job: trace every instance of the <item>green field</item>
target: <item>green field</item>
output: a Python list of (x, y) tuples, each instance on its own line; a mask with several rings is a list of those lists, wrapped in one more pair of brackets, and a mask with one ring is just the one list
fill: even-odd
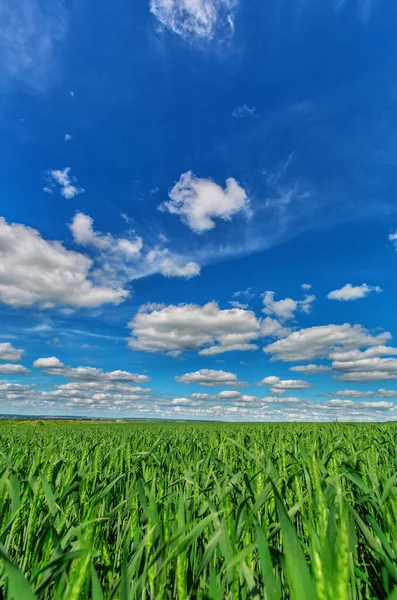
[(397, 426), (393, 424), (276, 424), (0, 422), (0, 490), (1, 572), (0, 597), (19, 600), (42, 599), (179, 599), (194, 598), (332, 600), (397, 598)]

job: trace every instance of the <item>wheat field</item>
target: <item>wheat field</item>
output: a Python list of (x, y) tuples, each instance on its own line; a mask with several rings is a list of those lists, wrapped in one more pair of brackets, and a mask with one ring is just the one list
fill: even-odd
[(18, 600), (43, 599), (148, 599), (246, 599), (347, 600), (397, 598), (396, 542), (397, 538), (397, 428), (395, 424), (283, 424), (172, 423), (0, 422), (0, 597)]

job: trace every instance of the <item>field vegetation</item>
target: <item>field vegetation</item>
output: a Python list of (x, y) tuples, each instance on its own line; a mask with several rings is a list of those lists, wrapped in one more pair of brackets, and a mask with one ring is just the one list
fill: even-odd
[(211, 599), (322, 600), (397, 599), (397, 426), (393, 424), (280, 424), (0, 422), (0, 597), (14, 600), (49, 599), (118, 599), (122, 600)]

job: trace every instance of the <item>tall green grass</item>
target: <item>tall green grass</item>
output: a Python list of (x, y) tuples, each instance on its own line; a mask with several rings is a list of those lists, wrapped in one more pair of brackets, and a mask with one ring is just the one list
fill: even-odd
[(172, 423), (2, 423), (0, 430), (0, 597), (17, 600), (44, 599), (204, 599), (328, 600), (397, 599), (397, 427), (393, 424), (258, 424)]

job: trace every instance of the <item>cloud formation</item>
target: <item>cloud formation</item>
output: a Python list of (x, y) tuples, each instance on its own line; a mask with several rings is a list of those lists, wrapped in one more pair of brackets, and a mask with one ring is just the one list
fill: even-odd
[(61, 242), (44, 240), (37, 230), (20, 224), (9, 224), (0, 216), (0, 302), (16, 307), (38, 305), (45, 308), (61, 305), (76, 307), (96, 307), (106, 303), (119, 304), (128, 296), (128, 291), (116, 285), (95, 283), (92, 270), (93, 262), (85, 255), (66, 249)]
[(133, 319), (129, 322), (128, 327), (132, 330), (129, 345), (132, 349), (150, 352), (165, 352), (176, 355), (185, 350), (200, 350), (200, 354), (208, 355), (217, 354), (234, 350), (252, 350), (258, 347), (252, 342), (258, 338), (260, 330), (260, 323), (252, 311), (234, 308), (222, 310), (214, 300), (202, 306), (195, 304), (183, 304), (166, 306), (149, 304), (143, 305)]
[(101, 263), (102, 272), (112, 277), (113, 281), (118, 281), (120, 285), (124, 285), (128, 282), (144, 276), (159, 273), (166, 277), (176, 277), (189, 279), (200, 274), (200, 265), (192, 261), (186, 262), (185, 258), (171, 253), (167, 248), (144, 248), (142, 237), (138, 236), (134, 231), (129, 231), (125, 236), (114, 236), (109, 233), (104, 233), (94, 230), (94, 220), (88, 215), (78, 212), (74, 217), (70, 226), (75, 243), (87, 247), (93, 248), (96, 252), (96, 260)]
[(303, 373), (308, 375), (312, 374), (325, 373), (331, 371), (331, 367), (326, 365), (307, 364), (309, 365), (299, 365), (291, 367), (288, 367), (290, 371)]
[(366, 382), (397, 379), (397, 359), (392, 357), (397, 355), (397, 348), (382, 346), (376, 346), (363, 351), (357, 350), (341, 352), (335, 352), (330, 355), (333, 370), (340, 373), (333, 378), (342, 381)]
[(0, 364), (0, 374), (5, 375), (26, 375), (31, 372), (30, 371), (30, 370), (21, 365), (15, 364)]
[(183, 375), (174, 377), (176, 381), (187, 384), (195, 384), (209, 387), (228, 386), (239, 387), (247, 385), (245, 382), (239, 382), (235, 373), (228, 372), (221, 370), (200, 369), (199, 371), (187, 373)]
[[(2, 342), (4, 343), (0, 343), (0, 360), (3, 360), (15, 362), (19, 361), (24, 351), (21, 349), (17, 349), (13, 347), (11, 343), (7, 342)], [(0, 255), (1, 257), (1, 252)]]
[(190, 170), (182, 175), (169, 193), (170, 200), (164, 202), (159, 206), (160, 210), (169, 212), (180, 216), (183, 223), (189, 226), (192, 231), (198, 234), (211, 230), (215, 227), (214, 219), (218, 218), (229, 222), (235, 214), (240, 213), (249, 214), (249, 201), (245, 191), (233, 177), (227, 178), (225, 189), (209, 179), (198, 178)]
[(298, 311), (309, 315), (312, 305), (316, 298), (314, 295), (306, 295), (303, 300), (294, 300), (290, 298), (285, 298), (278, 301), (275, 300), (275, 292), (271, 291), (266, 291), (263, 296), (263, 303), (264, 305), (263, 312), (268, 315), (274, 315), (282, 321), (290, 320), (295, 318), (295, 313)]
[(256, 383), (257, 386), (271, 386), (270, 392), (273, 394), (283, 394), (289, 390), (299, 390), (311, 388), (314, 386), (311, 383), (304, 380), (283, 380), (276, 376), (269, 376)]
[(237, 0), (150, 0), (150, 11), (157, 18), (160, 24), (186, 40), (194, 38), (209, 40), (213, 39), (217, 33), (223, 36), (232, 34), (234, 30), (234, 15), (237, 4)]
[(49, 375), (63, 376), (73, 380), (98, 382), (131, 383), (142, 383), (151, 380), (147, 375), (131, 373), (127, 371), (117, 370), (105, 373), (102, 369), (90, 367), (69, 367), (65, 365), (56, 357), (43, 357), (35, 360), (33, 366), (41, 370)]
[(48, 170), (47, 175), (47, 179), (48, 185), (43, 188), (43, 191), (50, 193), (59, 186), (61, 195), (66, 199), (70, 199), (86, 191), (76, 185), (77, 181), (76, 178), (70, 175), (70, 167), (66, 167), (63, 169)]
[(374, 335), (361, 325), (351, 325), (347, 323), (341, 325), (336, 325), (332, 324), (301, 329), (292, 333), (288, 336), (267, 346), (263, 349), (266, 354), (272, 355), (272, 360), (280, 360), (285, 362), (308, 361), (318, 358), (328, 357), (330, 353), (338, 349), (345, 350), (353, 350), (359, 348), (377, 346), (383, 344), (388, 341), (391, 337), (390, 333), (385, 332)]
[(378, 286), (370, 286), (365, 283), (359, 286), (352, 286), (351, 284), (347, 284), (341, 288), (336, 290), (331, 291), (327, 296), (328, 299), (334, 300), (345, 301), (349, 301), (363, 298), (372, 292), (380, 292), (383, 290)]
[(201, 270), (200, 265), (194, 261), (190, 261), (183, 265), (179, 265), (175, 263), (175, 261), (169, 258), (165, 258), (158, 266), (159, 272), (166, 277), (178, 277), (182, 278), (189, 279), (196, 276), (200, 274)]

